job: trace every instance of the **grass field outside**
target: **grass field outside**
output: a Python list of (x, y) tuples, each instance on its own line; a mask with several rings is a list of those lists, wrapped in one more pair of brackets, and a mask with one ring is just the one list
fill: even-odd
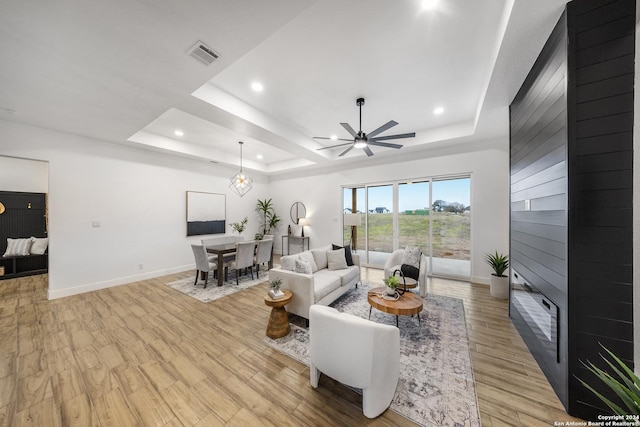
[[(470, 260), (470, 211), (462, 213), (432, 212), (428, 215), (408, 215), (404, 213), (399, 214), (399, 228), (400, 234), (399, 247), (403, 248), (407, 246), (419, 247), (428, 256), (430, 239), (429, 231), (430, 215), (433, 219), (433, 257), (463, 260)], [(392, 253), (393, 249), (393, 213), (381, 213), (368, 215), (369, 251)], [(365, 218), (363, 213), (362, 224), (358, 229), (357, 248), (366, 249)], [(344, 241), (348, 242), (350, 238), (350, 227), (344, 227)]]

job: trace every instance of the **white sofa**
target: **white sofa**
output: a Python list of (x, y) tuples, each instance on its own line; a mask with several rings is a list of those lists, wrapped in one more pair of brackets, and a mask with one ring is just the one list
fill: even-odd
[[(269, 269), (269, 280), (281, 279), (281, 289), (289, 289), (293, 294), (292, 300), (286, 307), (287, 311), (309, 320), (309, 307), (314, 304), (327, 305), (361, 282), (360, 265), (359, 257), (356, 253), (352, 255), (354, 265), (349, 266), (345, 269), (329, 270), (328, 265), (327, 252), (333, 250), (331, 245), (291, 255), (281, 257), (280, 262), (281, 267)], [(295, 260), (299, 257), (309, 260), (313, 259), (316, 267), (311, 274), (298, 273), (294, 271), (295, 267)]]

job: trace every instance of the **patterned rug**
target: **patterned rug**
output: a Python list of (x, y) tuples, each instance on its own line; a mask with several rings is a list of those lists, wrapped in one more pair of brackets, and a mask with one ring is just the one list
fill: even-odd
[[(459, 299), (429, 294), (425, 297), (420, 325), (416, 317), (399, 316), (400, 344), (400, 379), (390, 409), (423, 426), (480, 426), (476, 393), (467, 335), (463, 302)], [(292, 331), (288, 336), (274, 340), (267, 338), (263, 340), (271, 347), (309, 366), (308, 331), (296, 316), (290, 316), (292, 321)], [(342, 312), (348, 312), (363, 318), (369, 318), (369, 306), (366, 295), (368, 287), (364, 284), (342, 296), (331, 305)], [(371, 320), (395, 326), (395, 316), (372, 309)]]
[(268, 281), (268, 273), (261, 270), (261, 276), (258, 280), (254, 271), (254, 280), (251, 279), (251, 274), (240, 275), (239, 280), (239, 285), (236, 286), (235, 273), (230, 272), (228, 276), (228, 280), (223, 282), (223, 286), (217, 287), (217, 279), (209, 278), (206, 289), (204, 289), (204, 280), (199, 278), (197, 283), (194, 287), (195, 271), (193, 277), (168, 283), (166, 285), (202, 302), (207, 303), (217, 299), (237, 292), (267, 281)]

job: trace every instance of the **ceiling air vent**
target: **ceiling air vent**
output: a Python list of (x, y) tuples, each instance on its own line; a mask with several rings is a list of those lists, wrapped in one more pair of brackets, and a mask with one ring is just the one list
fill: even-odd
[(212, 50), (212, 49), (202, 42), (198, 41), (189, 51), (190, 55), (205, 65), (209, 65), (217, 59), (220, 56)]

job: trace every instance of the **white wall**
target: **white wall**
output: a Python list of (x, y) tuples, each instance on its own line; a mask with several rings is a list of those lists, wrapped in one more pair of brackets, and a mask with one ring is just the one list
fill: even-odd
[(39, 193), (48, 193), (48, 166), (47, 162), (27, 160), (0, 156), (0, 191), (30, 192)]
[[(229, 177), (238, 171), (217, 165), (140, 150), (69, 134), (4, 121), (0, 121), (0, 155), (19, 157), (49, 162), (49, 298), (56, 298), (194, 268), (193, 256), (189, 243), (200, 241), (202, 236), (186, 237), (186, 190), (226, 194), (227, 223), (238, 221), (248, 215), (249, 221), (245, 236), (252, 237), (258, 227), (258, 216), (255, 211), (256, 199), (267, 197), (268, 183), (267, 177), (252, 174), (255, 188), (241, 199), (228, 189)], [(94, 220), (102, 223), (100, 228), (91, 227)]]
[[(305, 204), (311, 225), (305, 228), (305, 235), (310, 237), (311, 247), (317, 247), (333, 243), (340, 244), (342, 240), (341, 218), (343, 206), (341, 186), (448, 175), (471, 173), (472, 241), (472, 281), (488, 284), (491, 270), (484, 260), (484, 254), (497, 250), (505, 253), (509, 252), (508, 240), (509, 212), (508, 200), (509, 190), (509, 159), (507, 150), (489, 149), (483, 151), (423, 159), (381, 166), (364, 167), (338, 173), (329, 173), (299, 178), (271, 178), (270, 193), (275, 205), (285, 213), (280, 231), (286, 233), (287, 225), (291, 223), (289, 216), (289, 208), (293, 202), (299, 201)], [(504, 146), (508, 147), (508, 141), (504, 141)]]

